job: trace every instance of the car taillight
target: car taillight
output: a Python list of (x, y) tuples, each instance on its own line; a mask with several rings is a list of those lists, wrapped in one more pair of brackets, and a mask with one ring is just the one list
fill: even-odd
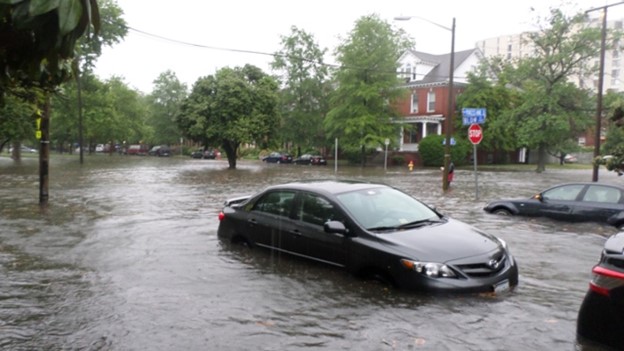
[(590, 289), (597, 293), (605, 296), (609, 296), (609, 292), (613, 289), (619, 287), (624, 286), (624, 273), (619, 272), (608, 269), (600, 266), (595, 266), (592, 271), (593, 275), (593, 279), (590, 283)]
[(224, 212), (221, 211), (218, 216), (219, 221), (222, 221), (225, 217), (225, 216)]

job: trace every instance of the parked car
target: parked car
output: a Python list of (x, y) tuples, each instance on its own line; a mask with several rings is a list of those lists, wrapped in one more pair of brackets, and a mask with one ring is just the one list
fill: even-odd
[(624, 350), (624, 338), (621, 333), (624, 329), (624, 231), (610, 237), (605, 243), (599, 262), (592, 270), (593, 276), (587, 292), (580, 308), (577, 320), (577, 341), (583, 344), (596, 344), (616, 350)]
[(160, 146), (154, 146), (148, 151), (148, 155), (152, 156), (156, 156), (158, 152), (158, 150), (162, 147)]
[(564, 156), (564, 163), (577, 163), (578, 161), (577, 157), (574, 155), (568, 154)]
[(445, 216), (411, 196), (395, 188), (381, 184), (341, 181), (303, 181), (272, 186), (254, 195), (228, 199), (219, 217), (218, 236), (224, 241), (244, 243), (253, 248), (261, 247), (344, 268), (358, 276), (377, 279), (402, 288), (424, 291), (468, 292), (496, 292), (509, 290), (518, 284), (518, 270), (515, 260), (504, 241), (468, 225)]
[(527, 199), (514, 199), (493, 201), (484, 206), (485, 211), (493, 214), (506, 215), (515, 215), (539, 217), (547, 217), (558, 220), (573, 222), (597, 222), (609, 224), (620, 228), (624, 227), (624, 188), (614, 185), (602, 183), (567, 183), (553, 186)]
[(293, 160), (293, 163), (303, 165), (327, 165), (327, 162), (323, 156), (317, 155), (305, 154)]
[(272, 152), (261, 160), (267, 163), (292, 163), (293, 159), (291, 155), (286, 153), (274, 152)]
[(217, 155), (214, 149), (209, 149), (205, 150), (200, 148), (196, 150), (191, 153), (191, 157), (197, 159), (216, 159)]
[(148, 145), (140, 144), (132, 144), (134, 145), (129, 145), (128, 149), (126, 150), (126, 154), (129, 155), (136, 155), (143, 156), (147, 155), (149, 150), (147, 146)]
[[(22, 154), (25, 153), (38, 153), (38, 149), (37, 151), (36, 149), (23, 145), (20, 146), (20, 151)], [(13, 151), (13, 147), (10, 147), (9, 150), (10, 153), (14, 152)]]

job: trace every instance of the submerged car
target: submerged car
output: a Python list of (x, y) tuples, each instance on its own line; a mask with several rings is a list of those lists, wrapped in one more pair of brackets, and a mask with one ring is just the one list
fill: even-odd
[(293, 159), (291, 155), (286, 153), (274, 152), (272, 152), (261, 160), (267, 163), (292, 163)]
[(361, 277), (377, 279), (405, 289), (424, 291), (465, 292), (492, 292), (507, 291), (518, 284), (518, 270), (516, 262), (504, 241), (466, 224), (443, 215), (411, 196), (395, 188), (381, 184), (345, 181), (301, 181), (269, 187), (255, 195), (228, 199), (219, 217), (218, 236), (224, 241), (241, 242), (251, 247), (261, 247), (344, 268)]
[(606, 241), (598, 264), (592, 269), (593, 277), (589, 285), (589, 289), (580, 308), (577, 323), (577, 341), (582, 344), (594, 346), (594, 344), (607, 347), (611, 349), (624, 350), (624, 338), (621, 333), (624, 329), (624, 231), (612, 236)]
[(297, 158), (293, 160), (293, 163), (301, 165), (327, 165), (327, 162), (325, 158), (319, 155), (304, 154)]
[(597, 222), (609, 224), (620, 228), (624, 227), (624, 188), (614, 185), (602, 183), (568, 183), (557, 185), (543, 191), (527, 199), (514, 199), (493, 201), (484, 206), (485, 211), (493, 214), (530, 216), (537, 217), (547, 217), (557, 220), (573, 222)]

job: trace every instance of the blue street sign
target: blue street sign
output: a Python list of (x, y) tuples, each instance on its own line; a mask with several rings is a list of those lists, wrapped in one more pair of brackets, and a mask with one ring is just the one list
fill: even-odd
[[(450, 141), (450, 145), (452, 146), (456, 145), (456, 139), (455, 141), (454, 137), (451, 137)], [(446, 139), (443, 139), (442, 141), (442, 145), (446, 145)]]
[(486, 108), (462, 108), (462, 122), (464, 126), (472, 124), (484, 124), (486, 117)]

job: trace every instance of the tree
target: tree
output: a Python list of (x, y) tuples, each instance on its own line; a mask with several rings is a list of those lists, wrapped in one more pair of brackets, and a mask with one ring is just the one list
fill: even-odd
[(71, 65), (77, 40), (87, 32), (92, 26), (96, 33), (99, 29), (99, 11), (96, 0), (0, 0), (0, 101), (5, 95), (5, 90), (20, 86), (28, 88), (35, 87), (45, 92), (44, 96), (39, 102), (42, 112), (39, 125), (41, 130), (40, 167), (40, 204), (47, 204), (48, 198), (50, 92), (63, 82), (69, 79), (71, 72)]
[(616, 172), (620, 175), (624, 175), (624, 94), (612, 92), (608, 92), (605, 97), (605, 112), (608, 117), (606, 141), (601, 150), (602, 155), (595, 159), (594, 163), (598, 165), (605, 165), (608, 170)]
[[(507, 82), (506, 73), (502, 70), (499, 59), (494, 59), (490, 61), (484, 61), (472, 72), (468, 72), (468, 84), (465, 89), (457, 98), (458, 112), (463, 108), (485, 108), (487, 112), (487, 121), (482, 127), (484, 131), (484, 137), (479, 147), (483, 150), (496, 151), (509, 151), (514, 150), (518, 147), (514, 128), (503, 116), (513, 109), (518, 99), (515, 90), (507, 88)], [(462, 125), (461, 118), (456, 118), (455, 130), (467, 130), (467, 127)], [(497, 76), (493, 81), (492, 75)]]
[(538, 162), (536, 171), (541, 172), (545, 170), (546, 157), (548, 150), (561, 150), (569, 141), (588, 128), (591, 122), (589, 93), (570, 83), (571, 78), (588, 71), (587, 66), (598, 52), (600, 43), (600, 29), (588, 27), (583, 13), (569, 18), (558, 9), (553, 9), (545, 25), (537, 32), (530, 34), (530, 38), (535, 48), (534, 55), (520, 59), (514, 72), (510, 77), (510, 82), (519, 93), (521, 101), (514, 109), (508, 111), (508, 122), (514, 127), (519, 144), (534, 149), (538, 149)]
[(194, 85), (191, 93), (183, 102), (180, 113), (176, 119), (181, 129), (192, 139), (208, 143), (219, 144), (226, 153), (230, 169), (235, 169), (238, 149), (242, 143), (254, 144), (260, 142), (266, 142), (274, 133), (279, 121), (279, 109), (278, 84), (276, 80), (269, 76), (253, 65), (246, 65), (242, 68), (222, 68), (213, 76), (209, 76), (198, 79)]
[(324, 122), (325, 131), (330, 138), (338, 137), (345, 148), (359, 148), (361, 157), (361, 164), (365, 165), (366, 147), (375, 148), (383, 145), (386, 138), (393, 139), (398, 133), (398, 126), (391, 123), (391, 118), (397, 115), (391, 102), (399, 99), (406, 91), (397, 88), (401, 83), (396, 73), (398, 68), (397, 61), (401, 53), (410, 46), (402, 32), (395, 32), (387, 22), (380, 20), (376, 14), (359, 18), (347, 39), (336, 50), (336, 56), (340, 66), (336, 72), (335, 81), (336, 89), (330, 97), (330, 110)]
[(284, 85), (281, 95), (281, 108), (282, 120), (279, 133), (284, 143), (292, 142), (299, 146), (299, 155), (301, 146), (309, 146), (320, 147), (325, 141), (322, 124), (324, 118), (327, 111), (327, 89), (326, 78), (328, 74), (327, 66), (322, 62), (326, 49), (321, 50), (315, 42), (313, 35), (293, 26), (289, 37), (281, 36), (282, 50), (275, 54), (275, 58), (271, 65), (273, 69), (283, 73)]
[(152, 142), (155, 144), (171, 144), (176, 142), (182, 134), (181, 133), (175, 120), (175, 118), (179, 113), (181, 105), (188, 94), (187, 86), (178, 79), (175, 73), (169, 70), (160, 74), (154, 82), (154, 88), (151, 94), (147, 98), (150, 106), (149, 123), (154, 132)]

